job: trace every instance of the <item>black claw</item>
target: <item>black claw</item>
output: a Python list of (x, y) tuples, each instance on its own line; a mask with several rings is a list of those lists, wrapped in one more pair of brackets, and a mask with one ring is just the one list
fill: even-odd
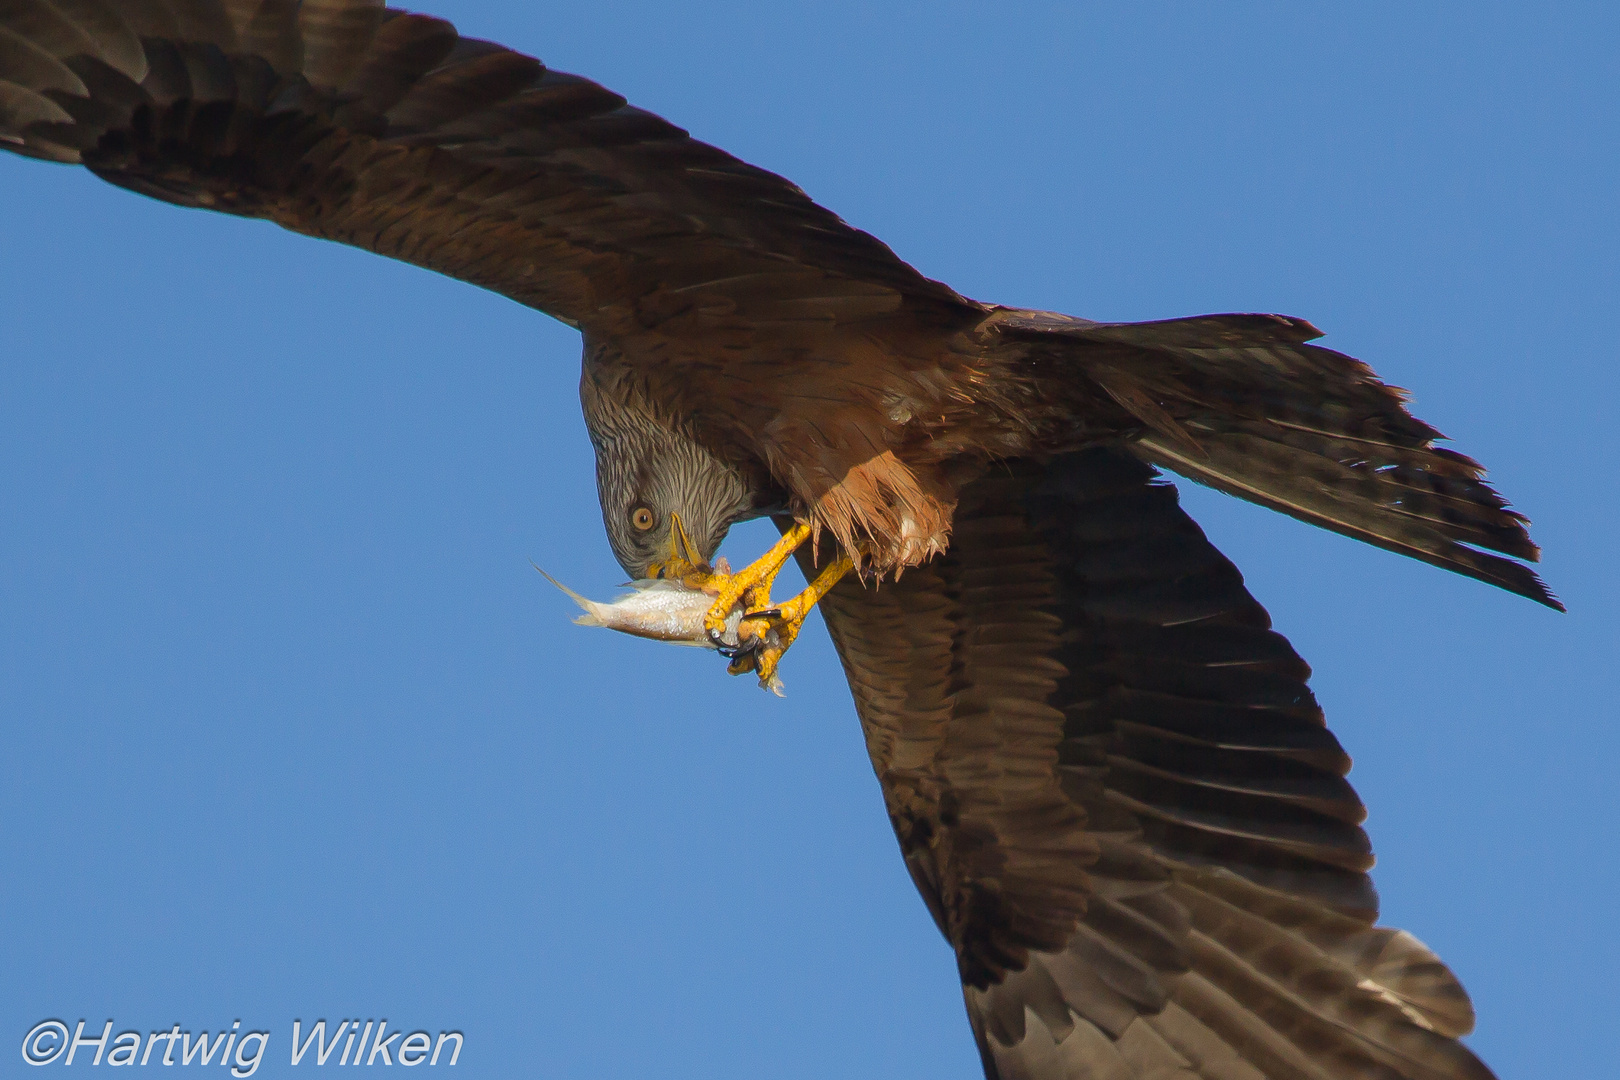
[(712, 644), (721, 655), (729, 660), (757, 653), (763, 649), (764, 643), (762, 639), (758, 638), (736, 645), (725, 644), (721, 635), (710, 631), (709, 637)]
[[(723, 638), (723, 633), (710, 630), (707, 634), (711, 644), (721, 655), (729, 660), (761, 652), (767, 646), (763, 635), (756, 636), (751, 641), (734, 646), (725, 644)], [(779, 607), (754, 611), (749, 611), (744, 614), (744, 619), (764, 618), (769, 619), (779, 619), (783, 616)]]

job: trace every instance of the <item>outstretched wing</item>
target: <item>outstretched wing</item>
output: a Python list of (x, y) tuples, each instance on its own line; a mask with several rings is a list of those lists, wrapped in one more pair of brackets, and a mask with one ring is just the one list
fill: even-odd
[(964, 303), (952, 290), (917, 273), (875, 238), (848, 225), (780, 176), (747, 165), (586, 79), (549, 70), (539, 61), (488, 42), (463, 38), (445, 21), (386, 9), (373, 0), (13, 0), (0, 6), (0, 147), (49, 160), (82, 164), (114, 183), (175, 203), (267, 218), (296, 231), (360, 246), (485, 286), (583, 328), (622, 334), (689, 313), (761, 323), (832, 320), (894, 310), (904, 297), (951, 306)]
[(1052, 460), (993, 469), (963, 489), (949, 553), (873, 591), (846, 581), (821, 604), (847, 671), (891, 818), (911, 874), (957, 956), (969, 1017), (991, 1080), (1083, 1078), (1385, 1078), (1486, 1080), (1491, 1072), (1456, 1039), (1473, 1027), (1471, 1003), (1447, 968), (1409, 933), (1378, 927), (1363, 807), (1344, 777), (1350, 766), (1306, 684), (1309, 670), (1243, 586), (1241, 576), (1181, 510), (1174, 490), (1125, 450), (1098, 447)]

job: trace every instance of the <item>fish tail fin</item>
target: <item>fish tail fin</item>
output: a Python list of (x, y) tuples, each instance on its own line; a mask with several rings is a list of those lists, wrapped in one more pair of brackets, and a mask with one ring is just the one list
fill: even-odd
[(532, 561), (530, 565), (548, 581), (574, 601), (585, 613), (572, 620), (578, 625), (594, 627), (601, 627), (606, 625), (602, 619), (598, 610), (598, 605), (563, 584)]

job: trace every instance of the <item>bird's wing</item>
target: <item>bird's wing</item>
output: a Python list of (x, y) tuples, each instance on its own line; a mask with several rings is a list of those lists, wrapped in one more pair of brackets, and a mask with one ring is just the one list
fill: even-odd
[(270, 219), (296, 231), (360, 246), (482, 285), (583, 328), (613, 334), (690, 314), (766, 322), (822, 322), (892, 311), (905, 298), (951, 306), (966, 303), (949, 288), (923, 277), (872, 236), (851, 227), (783, 178), (739, 161), (589, 80), (549, 70), (539, 61), (488, 42), (464, 38), (446, 21), (388, 10), (373, 0), (12, 0), (0, 5), (0, 148), (87, 167), (109, 181), (175, 203)]
[(1363, 807), (1344, 777), (1350, 765), (1306, 684), (1309, 670), (1243, 586), (1242, 578), (1179, 507), (1175, 490), (1123, 449), (1096, 448), (1037, 463), (995, 467), (964, 488), (948, 553), (874, 590), (846, 581), (821, 604), (846, 669), (893, 825), (912, 877), (957, 956), (970, 1020), (991, 1080), (1222, 1078), (1486, 1080), (1492, 1073), (1456, 1039), (1473, 1025), (1470, 1001), (1446, 967), (1410, 934), (1377, 926)]

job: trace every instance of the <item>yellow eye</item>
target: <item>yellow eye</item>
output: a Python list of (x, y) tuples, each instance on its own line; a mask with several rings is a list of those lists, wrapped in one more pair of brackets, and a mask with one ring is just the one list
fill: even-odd
[(646, 507), (638, 507), (632, 512), (631, 521), (635, 528), (642, 531), (650, 530), (655, 525), (655, 517), (652, 511)]

